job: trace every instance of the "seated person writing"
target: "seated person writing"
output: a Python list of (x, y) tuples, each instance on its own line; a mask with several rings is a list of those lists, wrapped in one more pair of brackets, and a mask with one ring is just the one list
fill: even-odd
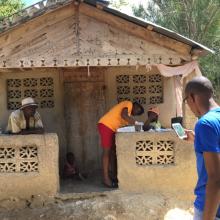
[(42, 134), (44, 131), (43, 126), (40, 115), (39, 114), (36, 110), (38, 106), (35, 102), (33, 98), (29, 97), (24, 99), (23, 98), (21, 108), (11, 113), (9, 117), (7, 129), (7, 132), (13, 134)]
[(144, 131), (147, 131), (151, 129), (156, 130), (156, 129), (160, 129), (162, 128), (160, 123), (158, 119), (159, 113), (159, 108), (157, 107), (152, 107), (154, 108), (150, 108), (148, 111), (148, 118), (145, 122), (143, 128)]

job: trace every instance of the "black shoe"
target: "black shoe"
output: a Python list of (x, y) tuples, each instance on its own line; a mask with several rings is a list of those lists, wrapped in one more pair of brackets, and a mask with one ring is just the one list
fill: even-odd
[(113, 183), (118, 184), (118, 178), (117, 177), (115, 178), (111, 178), (112, 182), (115, 182)]
[(118, 188), (118, 184), (113, 181), (112, 181), (111, 185), (108, 184), (104, 182), (103, 181), (103, 185), (108, 188), (114, 188), (114, 189)]

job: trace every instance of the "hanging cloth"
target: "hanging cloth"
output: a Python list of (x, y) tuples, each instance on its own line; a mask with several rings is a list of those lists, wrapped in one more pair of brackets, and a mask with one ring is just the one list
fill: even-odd
[(157, 64), (156, 66), (162, 75), (166, 77), (173, 77), (174, 82), (174, 86), (176, 101), (176, 116), (182, 116), (182, 90), (183, 88), (182, 83), (183, 79), (191, 73), (194, 72), (197, 76), (201, 76), (202, 75), (197, 61), (193, 61), (191, 62), (181, 66), (175, 67), (170, 67), (163, 64)]

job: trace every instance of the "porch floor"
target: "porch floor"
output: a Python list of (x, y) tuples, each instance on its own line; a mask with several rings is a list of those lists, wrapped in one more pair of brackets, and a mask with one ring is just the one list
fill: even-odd
[(102, 183), (102, 177), (101, 172), (95, 172), (95, 173), (88, 175), (88, 176), (85, 180), (67, 179), (61, 179), (60, 182), (60, 193), (77, 193), (94, 192), (102, 192), (109, 191), (113, 190), (113, 189), (105, 187)]

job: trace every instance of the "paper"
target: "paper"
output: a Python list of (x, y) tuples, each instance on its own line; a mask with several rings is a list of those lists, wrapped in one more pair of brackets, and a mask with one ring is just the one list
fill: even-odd
[(117, 132), (135, 132), (135, 126), (128, 126), (124, 127), (117, 129)]

